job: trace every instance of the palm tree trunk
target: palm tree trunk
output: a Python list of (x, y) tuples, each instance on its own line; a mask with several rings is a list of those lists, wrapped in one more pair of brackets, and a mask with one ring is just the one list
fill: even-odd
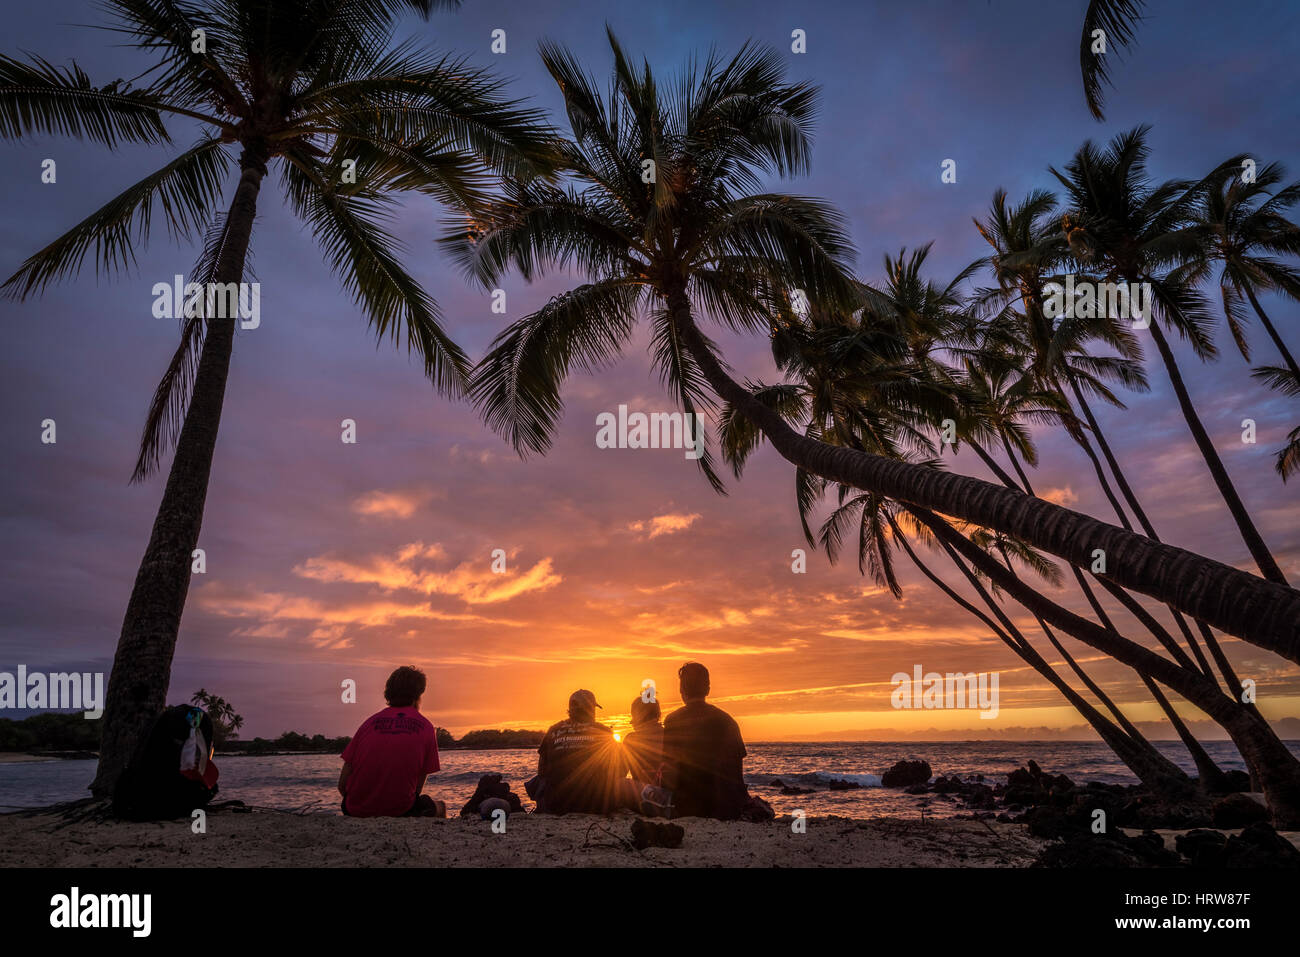
[[(133, 759), (158, 714), (165, 709), (171, 666), (190, 579), (193, 551), (198, 542), (232, 350), (235, 319), (210, 319), (188, 409), (177, 443), (166, 486), (128, 604), (107, 688), (99, 763), (91, 791), (98, 798), (110, 797), (121, 773)], [(256, 212), (256, 201), (266, 169), (264, 152), (261, 156), (245, 151), (241, 159), (241, 175), (227, 216), (226, 239), (215, 272), (215, 282), (240, 282)]]
[[(1077, 407), (1082, 411), (1093, 435), (1114, 476), (1127, 503), (1147, 535), (1153, 540), (1160, 541), (1159, 536), (1132, 488), (1099, 423), (1074, 378), (1067, 374), (1066, 378), (1071, 387)], [(1195, 619), (1196, 626), (1216, 663), (1229, 691), (1235, 694), (1241, 684), (1212, 630), (1203, 620)], [(1171, 614), (1207, 675), (1212, 674), (1183, 616), (1170, 605)], [(1248, 760), (1247, 764), (1253, 781), (1258, 782), (1258, 772)]]
[(1168, 686), (1209, 715), (1226, 730), (1246, 762), (1254, 762), (1260, 773), (1260, 785), (1276, 827), (1300, 828), (1300, 762), (1258, 713), (1223, 694), (1215, 682), (1194, 668), (1182, 667), (1138, 644), (1105, 629), (1065, 609), (1028, 586), (933, 513), (915, 507), (908, 510), (940, 538), (1034, 614), (1043, 617), (1076, 638)]
[(1212, 477), (1228, 507), (1250, 552), (1264, 577), (1285, 586), (1287, 581), (1253, 522), (1195, 409), (1169, 345), (1157, 323), (1152, 321), (1148, 327), (1162, 359), (1185, 419)]
[(1107, 556), (1108, 576), (1122, 586), (1156, 598), (1254, 644), (1300, 664), (1300, 591), (1264, 580), (1208, 558), (1151, 540), (1054, 504), (977, 479), (825, 443), (799, 434), (727, 374), (695, 325), (684, 282), (663, 283), (661, 289), (677, 336), (717, 395), (757, 425), (780, 455), (801, 469), (828, 480), (942, 512), (1014, 536), (1077, 565), (1089, 567), (1098, 548)]
[(1255, 312), (1276, 346), (1284, 361), (1296, 379), (1297, 383), (1300, 383), (1300, 367), (1275, 328), (1270, 319), (1262, 308), (1248, 282), (1245, 286), (1245, 290)]
[(1209, 793), (1222, 793), (1225, 789), (1226, 776), (1195, 737), (1154, 680), (1143, 674), (1143, 680), (1152, 696), (1161, 707), (1169, 719), (1180, 739), (1191, 755), (1198, 770), (1201, 785)]
[(891, 515), (890, 521), (895, 537), (916, 567), (951, 599), (981, 621), (1018, 656), (1058, 690), (1138, 779), (1154, 792), (1170, 797), (1184, 794), (1190, 782), (1180, 770), (1156, 751), (1145, 739), (1134, 739), (1103, 716), (1056, 674), (1054, 670), (1029, 644), (973, 576), (963, 562), (949, 550), (949, 557), (975, 586), (989, 607), (1003, 622), (1002, 627), (961, 596), (919, 558)]
[[(1058, 640), (1046, 622), (1037, 617), (1037, 622), (1049, 641), (1093, 695), (1107, 707), (1115, 717), (1121, 728), (1133, 739), (1154, 748), (1102, 690), (1086, 673)], [(1024, 469), (1005, 435), (1002, 435), (1002, 444), (1009, 461), (1019, 477), (1022, 489), (1031, 496), (1036, 494)], [(1114, 630), (1077, 567), (1071, 566), (1080, 587), (1093, 606), (1103, 625)], [(1005, 566), (1012, 571), (1011, 560), (1004, 549), (1000, 549)], [(973, 447), (985, 457), (989, 454), (972, 442)], [(1012, 485), (1009, 479), (1004, 479), (1006, 484)]]
[[(1221, 790), (1225, 776), (1190, 732), (1173, 707), (1149, 675), (1138, 670), (1139, 675), (1187, 748), (1206, 789)], [(1042, 619), (1038, 618), (1040, 626), (1054, 645), (1098, 699), (1108, 705), (1130, 737), (1155, 751), (1154, 746), (1134, 727), (1075, 663)], [(1119, 634), (1077, 566), (1071, 566), (1074, 577), (1104, 627), (1115, 634)], [(1021, 481), (1024, 491), (1031, 495), (1035, 494), (1028, 476), (1005, 435), (1001, 438), (1004, 450)], [(1183, 652), (1166, 632), (1149, 616), (1138, 619), (1178, 658)], [(1113, 505), (1123, 520), (1123, 513), (1109, 488), (1099, 463), (1084, 440), (1080, 443), (1088, 453)], [(1003, 557), (1008, 570), (1014, 570), (1004, 550)], [(1191, 663), (1184, 655), (1180, 663), (1191, 668)], [(1120, 589), (1113, 589), (1125, 598), (1130, 598)], [(1201, 657), (1202, 664), (1208, 674), (1208, 666)]]

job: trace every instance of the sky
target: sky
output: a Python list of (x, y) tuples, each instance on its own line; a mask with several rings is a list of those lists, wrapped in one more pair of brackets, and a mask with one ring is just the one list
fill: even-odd
[[(541, 728), (562, 717), (570, 691), (589, 687), (617, 725), (648, 677), (669, 709), (677, 704), (675, 670), (689, 659), (711, 668), (715, 703), (735, 714), (747, 739), (1088, 735), (1057, 693), (919, 575), (904, 567), (901, 601), (860, 575), (852, 555), (835, 566), (810, 549), (805, 574), (792, 571), (792, 550), (804, 547), (793, 499), (793, 469), (766, 447), (720, 497), (679, 450), (598, 449), (595, 416), (619, 408), (669, 412), (673, 405), (648, 362), (644, 330), (610, 368), (567, 381), (565, 414), (548, 455), (522, 461), (463, 404), (438, 397), (407, 353), (377, 340), (279, 196), (274, 170), (262, 189), (250, 263), (262, 290), (260, 328), (238, 332), (202, 532), (208, 568), (192, 580), (168, 699), (179, 703), (200, 687), (226, 697), (246, 719), (243, 735), (348, 734), (382, 702), (383, 679), (397, 664), (417, 664), (430, 676), (424, 712), (455, 734), (481, 727)], [(561, 125), (560, 97), (535, 52), (543, 37), (565, 43), (598, 78), (610, 69), (605, 23), (664, 75), (713, 48), (730, 53), (748, 38), (785, 52), (790, 76), (822, 84), (811, 173), (778, 188), (831, 199), (848, 217), (862, 279), (880, 279), (882, 255), (933, 241), (930, 274), (944, 281), (986, 250), (972, 225), (999, 186), (1015, 197), (1042, 186), (1082, 143), (1150, 122), (1151, 174), (1160, 178), (1199, 176), (1239, 151), (1300, 171), (1296, 54), (1300, 52), (1300, 6), (1251, 2), (1225, 18), (1216, 3), (1152, 0), (1137, 48), (1114, 67), (1105, 123), (1093, 122), (1083, 102), (1077, 52), (1083, 0), (872, 3), (703, 2), (520, 4), (466, 1), (463, 11), (404, 21), (397, 33), (496, 70)], [(97, 276), (93, 267), (24, 304), (0, 300), (0, 670), (107, 671), (165, 477), (128, 485), (148, 399), (176, 344), (176, 323), (152, 317), (152, 284), (189, 271), (197, 249), (171, 241), (159, 220), (127, 275)], [(194, 139), (181, 125), (173, 147), (106, 149), (59, 138), (0, 143), (0, 272), (9, 275), (26, 257)], [(1150, 368), (1151, 390), (1100, 416), (1163, 539), (1247, 569), (1250, 560), (1195, 450), (1161, 370)], [(1297, 410), (1258, 388), (1222, 329), (1220, 361), (1203, 365), (1182, 348), (1178, 355), (1199, 410), (1258, 525), (1287, 573), (1300, 580), (1300, 482), (1284, 486), (1270, 467)], [(499, 330), (573, 284), (567, 276), (505, 281), (507, 315), (493, 314), (489, 292), (467, 284), (436, 244), (446, 211), (412, 202), (394, 224), (409, 269), (441, 303), (451, 335), (476, 359)], [(141, 72), (141, 61), (110, 34), (76, 25), (104, 22), (91, 4), (53, 0), (7, 10), (3, 53), (36, 52), (61, 65), (75, 59), (98, 84)], [(919, 666), (930, 672), (999, 672), (1000, 712), (894, 710), (891, 677)], [(1039, 493), (1109, 521), (1112, 517), (1083, 456), (1059, 435), (1040, 433)], [(1300, 718), (1300, 685), (1294, 665), (1232, 640), (1224, 645), (1271, 719)], [(1133, 673), (1075, 643), (1072, 650), (1135, 719), (1160, 717)], [(765, 340), (715, 332), (736, 374), (773, 379)], [(1262, 300), (1293, 349), (1300, 346), (1296, 303)], [(1252, 327), (1256, 363), (1276, 361), (1261, 328)], [(1242, 444), (1240, 421), (1257, 420), (1258, 444)], [(57, 160), (57, 183), (41, 183), (43, 159)], [(41, 421), (57, 421), (57, 443), (41, 443)], [(492, 30), (506, 30), (506, 53), (490, 53)], [(987, 476), (966, 452), (951, 467)], [(343, 419), (357, 422), (356, 444), (340, 441)], [(957, 182), (941, 183), (943, 160), (956, 160)], [(806, 31), (807, 52), (790, 52), (794, 29)], [(341, 685), (355, 680), (358, 702), (344, 704)], [(1065, 589), (1053, 597), (1075, 609), (1082, 601)], [(493, 550), (506, 552), (506, 571), (493, 572)]]

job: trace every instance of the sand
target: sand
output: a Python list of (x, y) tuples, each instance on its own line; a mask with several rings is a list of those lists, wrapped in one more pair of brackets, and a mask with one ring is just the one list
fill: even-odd
[(836, 817), (808, 818), (806, 833), (792, 833), (789, 817), (764, 824), (682, 818), (686, 836), (680, 849), (650, 848), (640, 852), (630, 847), (631, 813), (611, 817), (512, 815), (503, 834), (493, 834), (490, 823), (476, 819), (352, 819), (333, 814), (295, 814), (265, 810), (242, 813), (220, 810), (208, 813), (206, 834), (192, 834), (190, 822), (138, 823), (112, 822), (93, 814), (70, 820), (53, 813), (0, 815), (0, 867), (225, 866), (352, 867), (360, 866), (503, 867), (533, 866), (664, 867), (1015, 867), (1030, 864), (1042, 845), (1021, 825), (963, 820), (904, 821), (889, 819), (866, 821)]

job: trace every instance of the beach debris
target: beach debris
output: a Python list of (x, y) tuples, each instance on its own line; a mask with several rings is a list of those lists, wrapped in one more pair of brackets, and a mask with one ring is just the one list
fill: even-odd
[(668, 822), (651, 821), (638, 818), (632, 822), (631, 830), (632, 844), (637, 850), (643, 850), (648, 847), (680, 848), (684, 837), (684, 828), (679, 825)]

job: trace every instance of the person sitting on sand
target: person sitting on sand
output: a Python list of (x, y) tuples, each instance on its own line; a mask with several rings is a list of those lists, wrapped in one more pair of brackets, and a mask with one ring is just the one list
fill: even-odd
[(673, 817), (695, 816), (731, 820), (741, 817), (750, 800), (743, 778), (743, 762), (746, 752), (738, 725), (730, 715), (705, 701), (711, 689), (709, 671), (700, 663), (687, 663), (679, 669), (679, 687), (684, 706), (671, 714), (663, 723), (664, 783), (673, 793)]
[(647, 785), (656, 786), (662, 785), (663, 761), (663, 727), (660, 720), (661, 708), (657, 700), (649, 702), (639, 695), (631, 704), (630, 711), (633, 729), (625, 735), (622, 741), (623, 766), (636, 786), (636, 795), (640, 794), (641, 788)]
[(621, 769), (611, 729), (595, 721), (595, 709), (600, 707), (589, 690), (577, 690), (569, 697), (569, 718), (554, 725), (547, 731), (539, 748), (538, 775), (531, 793), (536, 800), (538, 813), (609, 813), (622, 803), (624, 789), (620, 787)]
[(414, 667), (404, 666), (394, 670), (387, 680), (384, 693), (388, 707), (372, 715), (363, 722), (342, 753), (343, 765), (338, 784), (344, 815), (358, 817), (405, 816), (446, 817), (445, 804), (422, 793), (427, 776), (438, 771), (440, 766), (435, 727), (419, 711), (421, 700), (426, 687), (426, 675)]

